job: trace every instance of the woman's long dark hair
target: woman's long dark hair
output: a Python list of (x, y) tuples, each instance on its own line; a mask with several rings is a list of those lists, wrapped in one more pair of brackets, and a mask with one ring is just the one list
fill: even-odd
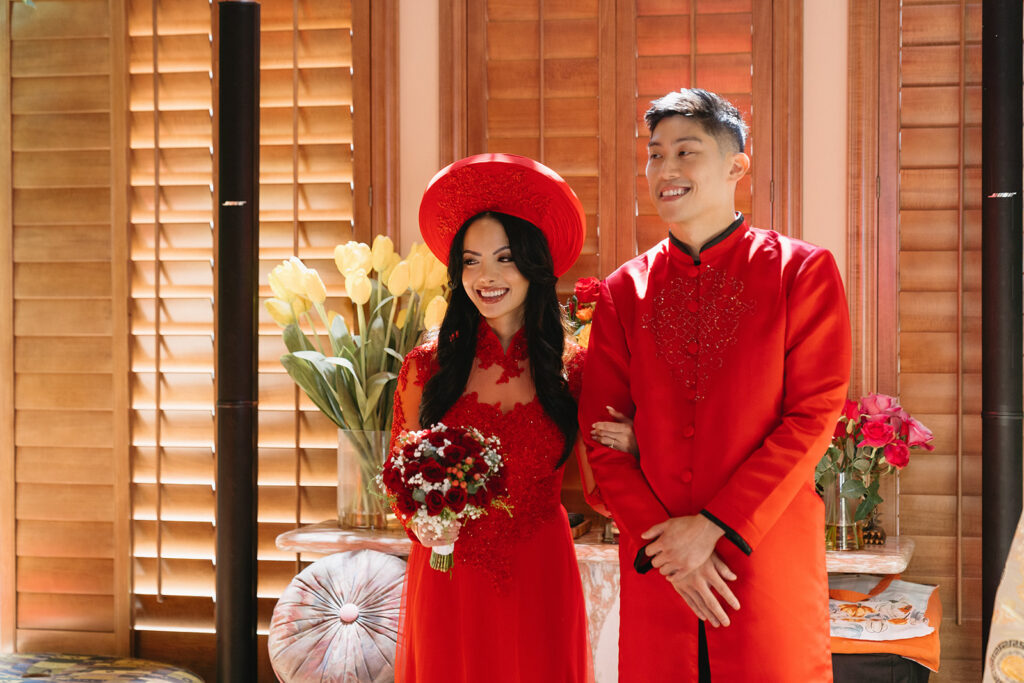
[(508, 238), (512, 257), (518, 270), (529, 282), (525, 303), (524, 328), (532, 377), (540, 405), (565, 436), (565, 446), (557, 466), (564, 464), (573, 448), (578, 428), (577, 405), (570, 392), (563, 371), (565, 331), (561, 309), (557, 298), (551, 253), (543, 233), (531, 223), (523, 219), (498, 212), (485, 212), (472, 217), (464, 223), (452, 241), (449, 256), (448, 272), (452, 295), (438, 335), (437, 355), (439, 370), (424, 386), (419, 412), (420, 424), (426, 428), (438, 423), (464, 392), (475, 358), (476, 340), (480, 314), (463, 287), (462, 280), (464, 242), (467, 228), (481, 217), (490, 217), (501, 223)]

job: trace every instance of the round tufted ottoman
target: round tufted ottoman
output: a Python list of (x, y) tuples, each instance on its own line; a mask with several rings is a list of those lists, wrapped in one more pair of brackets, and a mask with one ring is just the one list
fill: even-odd
[(316, 561), (296, 576), (285, 590), (274, 609), (270, 625), (268, 647), (273, 670), (283, 683), (329, 682), (335, 683), (392, 681), (401, 597), (406, 565), (402, 559), (372, 550), (366, 549), (335, 554)]
[(204, 683), (201, 678), (184, 669), (148, 660), (89, 655), (44, 654), (11, 654), (0, 656), (0, 682), (8, 682), (32, 680), (68, 683), (92, 681), (150, 683), (172, 682), (179, 683)]

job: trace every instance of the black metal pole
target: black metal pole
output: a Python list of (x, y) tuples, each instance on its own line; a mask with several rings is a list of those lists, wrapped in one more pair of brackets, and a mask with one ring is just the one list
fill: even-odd
[(217, 495), (216, 588), (217, 674), (219, 683), (252, 683), (257, 680), (257, 381), (259, 100), (260, 6), (253, 2), (219, 2), (219, 169), (217, 279)]
[(983, 269), (982, 294), (983, 391), (982, 406), (983, 484), (983, 615), (983, 653), (986, 648), (996, 594), (1022, 507), (1022, 393), (1022, 213), (1022, 9), (1022, 0), (985, 0), (982, 11), (983, 40), (982, 113), (982, 185)]

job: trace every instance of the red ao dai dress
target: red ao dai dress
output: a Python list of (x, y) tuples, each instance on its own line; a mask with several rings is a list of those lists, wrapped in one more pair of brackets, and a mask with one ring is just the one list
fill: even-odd
[[(841, 279), (829, 251), (739, 222), (694, 258), (668, 239), (620, 267), (603, 284), (588, 349), (580, 422), (599, 492), (622, 532), (619, 682), (698, 681), (698, 619), (657, 569), (641, 574), (633, 567), (646, 529), (671, 517), (706, 514), (729, 532), (717, 543), (716, 550), (739, 579), (729, 584), (742, 606), (737, 612), (728, 608), (731, 626), (706, 629), (711, 681), (785, 683), (831, 682), (823, 505), (814, 490), (813, 469), (827, 446), (846, 395), (851, 356), (849, 317)], [(607, 419), (606, 404), (633, 417), (640, 457), (607, 448), (588, 439), (592, 422)]]
[[(526, 342), (521, 329), (505, 352), (492, 329), (481, 320), (476, 347), (476, 360), (465, 391), (441, 421), (448, 426), (472, 426), (501, 440), (512, 516), (495, 509), (463, 526), (455, 546), (453, 570), (445, 574), (429, 567), (430, 549), (414, 541), (408, 564), (395, 670), (397, 683), (558, 682), (581, 683), (592, 680), (584, 603), (579, 572), (565, 510), (560, 501), (563, 468), (556, 468), (564, 443), (563, 435), (538, 402), (530, 374)], [(393, 438), (402, 430), (420, 430), (418, 415), (423, 386), (436, 371), (436, 343), (416, 347), (406, 358), (400, 374), (395, 403)], [(582, 349), (570, 347), (565, 364), (573, 394), (578, 396), (583, 360)]]

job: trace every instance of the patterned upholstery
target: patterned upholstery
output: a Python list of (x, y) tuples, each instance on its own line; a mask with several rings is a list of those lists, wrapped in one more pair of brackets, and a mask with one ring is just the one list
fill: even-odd
[(203, 683), (202, 679), (187, 670), (153, 661), (90, 655), (40, 654), (11, 654), (0, 656), (0, 682), (7, 683), (17, 681), (90, 682), (101, 681), (149, 683), (171, 682), (178, 683)]
[(273, 612), (270, 627), (268, 647), (274, 672), (283, 683), (381, 682), (393, 680), (393, 668), (402, 590), (406, 566), (402, 559), (373, 550), (366, 549), (334, 554), (317, 561), (298, 574), (284, 591)]

